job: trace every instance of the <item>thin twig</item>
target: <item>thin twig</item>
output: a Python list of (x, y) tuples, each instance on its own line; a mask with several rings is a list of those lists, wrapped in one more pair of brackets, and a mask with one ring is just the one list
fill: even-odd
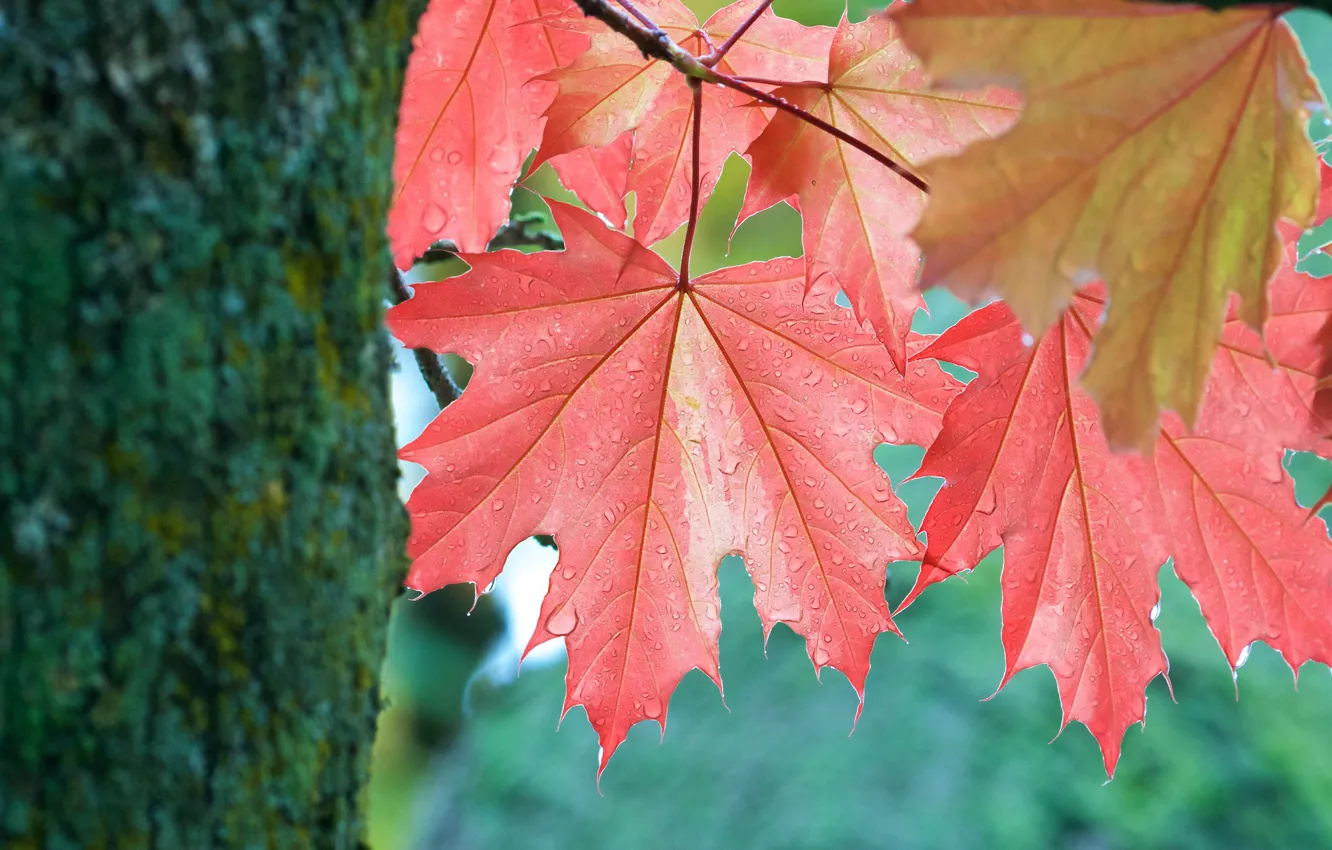
[(635, 43), (647, 58), (653, 58), (668, 62), (690, 78), (722, 85), (744, 93), (762, 102), (787, 112), (861, 151), (903, 178), (926, 194), (930, 190), (924, 180), (866, 143), (840, 130), (831, 124), (784, 100), (754, 88), (741, 80), (718, 72), (706, 66), (695, 56), (682, 48), (654, 24), (648, 27), (618, 8), (611, 6), (607, 0), (575, 0), (585, 15), (597, 18)]
[[(545, 219), (538, 213), (514, 217), (503, 225), (488, 245), (488, 252), (506, 248), (535, 247), (545, 250), (563, 250), (565, 246), (559, 235), (541, 229)], [(461, 391), (436, 353), (427, 348), (415, 348), (413, 352), (419, 371), (441, 409), (457, 399)], [(457, 258), (456, 247), (451, 242), (441, 241), (432, 246), (418, 261), (422, 263), (438, 263)], [(397, 267), (392, 265), (388, 281), (393, 304), (399, 304), (409, 299), (411, 295)]]
[(764, 103), (787, 112), (861, 151), (901, 177), (915, 187), (928, 194), (930, 190), (927, 183), (904, 166), (894, 161), (871, 146), (801, 108), (779, 97), (766, 93), (739, 80), (717, 72), (712, 81), (748, 95)]
[(636, 7), (632, 0), (617, 0), (618, 3), (627, 11), (641, 22), (645, 26), (653, 30), (659, 29), (651, 18)]
[[(646, 58), (665, 61), (689, 77), (710, 80), (713, 76), (711, 70), (702, 64), (693, 54), (682, 48), (648, 18), (640, 13), (636, 16), (612, 5), (606, 0), (575, 0), (585, 16), (593, 17), (608, 25), (612, 30), (630, 39), (639, 49)], [(640, 15), (646, 23), (639, 22)]]
[[(436, 354), (428, 348), (413, 348), (413, 353), (422, 376), (441, 410), (458, 399), (461, 389), (456, 385)], [(394, 305), (408, 300), (411, 296), (396, 265), (391, 263), (388, 284)]]
[(698, 221), (700, 192), (701, 130), (702, 86), (697, 80), (690, 80), (693, 98), (692, 119), (692, 179), (690, 213), (685, 236), (679, 275), (679, 290), (687, 290), (690, 284), (690, 260)]
[(794, 81), (780, 80), (758, 77), (732, 75), (730, 79), (753, 84), (770, 86), (776, 88), (809, 88), (828, 89), (829, 85), (823, 82), (812, 80), (800, 80)]
[(502, 226), (488, 244), (487, 251), (494, 251), (506, 248), (534, 247), (544, 250), (562, 251), (565, 247), (564, 242), (559, 234), (545, 229), (546, 219), (542, 213), (534, 212), (514, 216)]
[[(695, 35), (702, 40), (703, 44), (708, 48), (708, 56), (716, 52), (717, 48), (710, 36), (704, 29), (700, 28), (695, 30)], [(703, 61), (701, 57), (699, 61)]]
[(713, 67), (721, 61), (730, 50), (756, 22), (759, 18), (772, 4), (774, 0), (764, 0), (755, 10), (726, 40), (722, 45), (700, 60), (706, 66)]
[[(509, 248), (533, 247), (543, 250), (564, 250), (564, 242), (558, 234), (543, 229), (544, 217), (539, 212), (515, 216), (504, 224), (488, 244), (487, 251), (494, 251)], [(419, 259), (418, 263), (441, 263), (457, 257), (456, 247), (451, 241), (441, 240), (430, 247)]]

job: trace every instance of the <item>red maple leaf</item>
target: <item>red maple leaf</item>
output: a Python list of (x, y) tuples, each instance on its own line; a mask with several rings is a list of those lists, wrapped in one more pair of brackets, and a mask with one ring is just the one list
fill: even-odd
[(550, 163), (565, 186), (576, 186), (579, 199), (591, 210), (605, 217), (612, 227), (622, 230), (626, 226), (627, 212), (625, 203), (633, 145), (631, 133), (627, 131), (607, 146), (582, 148), (551, 158)]
[[(998, 302), (969, 315), (918, 356), (949, 360), (979, 373), (946, 414), (942, 435), (928, 450), (919, 475), (944, 477), (946, 482), (931, 506), (922, 528), (930, 541), (921, 574), (907, 604), (928, 584), (976, 565), (985, 554), (1004, 543), (1003, 636), (1006, 660), (1005, 683), (1016, 671), (1045, 662), (1055, 672), (1066, 721), (1082, 720), (1101, 743), (1108, 771), (1113, 771), (1124, 729), (1144, 716), (1144, 686), (1167, 667), (1150, 615), (1159, 598), (1154, 571), (1164, 559), (1145, 509), (1148, 504), (1132, 460), (1111, 454), (1101, 433), (1094, 404), (1074, 383), (1090, 346), (1076, 319), (1065, 319), (1034, 346), (1024, 346), (1021, 326), (1008, 308)], [(1072, 307), (1093, 323), (1101, 306), (1082, 298)]]
[(1166, 415), (1149, 458), (1108, 453), (1097, 408), (1076, 384), (1104, 309), (1100, 284), (1079, 294), (1061, 321), (1032, 347), (1009, 308), (997, 302), (968, 316), (919, 354), (956, 363), (979, 373), (946, 414), (940, 437), (927, 451), (919, 475), (946, 479), (921, 527), (930, 540), (920, 576), (907, 605), (928, 585), (974, 565), (1002, 542), (1005, 554), (1003, 597), (1006, 680), (1019, 670), (1042, 663), (1049, 664), (1058, 682), (1065, 719), (1085, 723), (1101, 745), (1108, 773), (1113, 774), (1124, 730), (1145, 715), (1144, 686), (1166, 668), (1152, 614), (1158, 599), (1157, 571), (1168, 556), (1191, 589), (1231, 665), (1238, 666), (1252, 641), (1266, 640), (1296, 669), (1308, 660), (1332, 661), (1332, 546), (1323, 527), (1298, 506), (1281, 467), (1282, 448), (1313, 448), (1328, 431), (1313, 402), (1322, 356), (1317, 336), (1332, 312), (1332, 292), (1288, 265), (1272, 283), (1271, 360), (1257, 335), (1233, 314), (1226, 326), (1195, 430), (1190, 434), (1176, 415)]
[(664, 724), (668, 698), (683, 674), (697, 666), (720, 685), (716, 650), (720, 625), (716, 570), (723, 555), (743, 551), (765, 631), (782, 621), (804, 637), (815, 667), (834, 666), (862, 693), (875, 637), (895, 628), (883, 598), (888, 562), (918, 556), (921, 548), (902, 506), (871, 454), (880, 441), (926, 444), (938, 433), (940, 413), (959, 389), (934, 363), (921, 361), (903, 379), (876, 340), (829, 297), (806, 300), (802, 262), (785, 260), (721, 270), (685, 284), (660, 257), (575, 207), (551, 205), (567, 245), (565, 252), (465, 254), (471, 270), (460, 278), (420, 286), (413, 298), (389, 312), (389, 325), (404, 344), (456, 352), (476, 365), (466, 392), (401, 453), (430, 473), (411, 497), (410, 586), (429, 591), (454, 582), (491, 583), (514, 545), (533, 534), (554, 534), (561, 553), (531, 646), (564, 635), (569, 655), (565, 709), (582, 704), (602, 743), (602, 769), (630, 726), (646, 718)]
[[(925, 193), (867, 154), (788, 113), (779, 113), (749, 149), (754, 169), (740, 219), (794, 196), (801, 210), (810, 284), (828, 274), (847, 294), (860, 317), (870, 322), (899, 365), (906, 361), (905, 341), (916, 309), (924, 305), (917, 284), (919, 252), (907, 236), (925, 206)], [(1017, 119), (1017, 96), (1002, 90), (954, 94), (931, 91), (919, 61), (905, 49), (892, 19), (877, 16), (857, 25), (843, 19), (831, 47), (827, 79), (779, 88), (774, 94), (872, 146), (908, 168), (939, 155), (960, 151), (968, 142), (1003, 132)]]
[(1261, 335), (1247, 324), (1236, 298), (1232, 299), (1211, 368), (1210, 391), (1203, 399), (1205, 418), (1212, 429), (1225, 428), (1225, 441), (1243, 445), (1256, 452), (1282, 448), (1327, 452), (1332, 435), (1332, 399), (1327, 398), (1326, 385), (1332, 366), (1329, 360), (1329, 327), (1332, 323), (1332, 285), (1296, 270), (1298, 230), (1284, 222), (1279, 227), (1286, 244), (1286, 262), (1270, 284), (1268, 318)]
[[(692, 176), (689, 141), (693, 104), (692, 92), (684, 77), (666, 63), (645, 59), (635, 46), (616, 33), (596, 30), (589, 50), (571, 65), (547, 76), (559, 84), (559, 93), (547, 112), (548, 123), (534, 166), (581, 148), (605, 146), (631, 132), (632, 160), (625, 189), (636, 193), (635, 237), (648, 245), (669, 235), (689, 218)], [(771, 14), (759, 17), (716, 67), (718, 71), (745, 76), (780, 76), (798, 79), (823, 74), (832, 31), (825, 27), (807, 27)], [(766, 126), (769, 116), (764, 110), (752, 107), (752, 98), (732, 90), (707, 85), (705, 91), (700, 162), (700, 204), (709, 197), (728, 155), (744, 151)], [(647, 0), (636, 5), (684, 49), (701, 56), (735, 32), (761, 4), (760, 0), (742, 0), (716, 12), (701, 28), (693, 12), (675, 0)], [(553, 163), (567, 187), (594, 208), (604, 190), (588, 174), (562, 167), (558, 159)]]
[(574, 59), (588, 47), (585, 34), (541, 25), (539, 20), (572, 8), (572, 0), (434, 0), (421, 18), (405, 80), (396, 139), (393, 172), (396, 187), (387, 225), (396, 264), (404, 270), (433, 243), (447, 238), (463, 251), (482, 251), (510, 214), (509, 194), (526, 157), (542, 136), (542, 113), (554, 97), (555, 86), (532, 79)]

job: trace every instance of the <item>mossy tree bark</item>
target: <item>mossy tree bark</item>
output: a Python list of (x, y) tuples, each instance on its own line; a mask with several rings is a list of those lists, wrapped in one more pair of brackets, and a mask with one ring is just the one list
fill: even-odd
[(382, 309), (388, 261), (383, 236), (397, 95), (421, 0), (10, 0), (0, 5), (0, 726), (0, 846), (12, 848), (354, 847), (361, 836), (360, 804), (378, 705), (377, 682), (390, 600), (401, 580), (404, 516), (398, 503)]

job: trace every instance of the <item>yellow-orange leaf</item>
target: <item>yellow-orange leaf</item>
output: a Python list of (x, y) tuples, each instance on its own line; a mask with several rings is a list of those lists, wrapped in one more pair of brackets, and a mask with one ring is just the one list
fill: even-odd
[(1283, 260), (1275, 222), (1283, 217), (1302, 227), (1311, 223), (1318, 194), (1318, 163), (1306, 130), (1310, 104), (1322, 99), (1292, 34), (1273, 8), (1247, 8), (1218, 13), (1195, 7), (1106, 0), (920, 0), (898, 17), (908, 45), (920, 55), (940, 87), (999, 83), (1019, 89), (1026, 99), (1023, 117), (1012, 133), (924, 167), (933, 197), (914, 236), (926, 255), (923, 285), (942, 284), (973, 299), (997, 289), (1034, 335), (1054, 323), (1078, 286), (1101, 277), (1109, 284), (1110, 304), (1084, 384), (1102, 406), (1104, 426), (1112, 445), (1141, 445), (1150, 438), (1161, 408), (1175, 409), (1191, 422), (1198, 405), (1231, 291), (1241, 294), (1243, 320), (1259, 328), (1267, 315), (1266, 284)]

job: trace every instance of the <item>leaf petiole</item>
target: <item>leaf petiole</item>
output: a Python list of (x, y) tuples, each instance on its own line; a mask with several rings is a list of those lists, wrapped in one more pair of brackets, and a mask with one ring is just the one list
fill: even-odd
[(691, 112), (692, 122), (692, 179), (690, 205), (690, 211), (682, 253), (679, 275), (678, 290), (688, 291), (690, 283), (690, 259), (697, 226), (701, 191), (700, 180), (702, 87), (698, 81), (691, 78), (689, 83), (692, 91), (693, 103)]
[(750, 15), (728, 38), (720, 47), (713, 50), (706, 56), (700, 57), (700, 61), (707, 67), (713, 67), (720, 62), (730, 50), (771, 6), (774, 0), (764, 0)]
[(636, 7), (632, 0), (616, 0), (620, 5), (644, 25), (655, 32), (661, 32), (656, 24), (644, 13)]
[(826, 89), (830, 88), (829, 84), (814, 80), (776, 80), (767, 78), (733, 75), (730, 79), (752, 84), (770, 86), (776, 88), (811, 88)]
[(929, 186), (924, 180), (902, 165), (891, 159), (868, 144), (818, 117), (784, 99), (757, 89), (738, 79), (714, 72), (714, 82), (750, 96), (761, 102), (787, 112), (864, 153), (924, 193), (929, 194)]

